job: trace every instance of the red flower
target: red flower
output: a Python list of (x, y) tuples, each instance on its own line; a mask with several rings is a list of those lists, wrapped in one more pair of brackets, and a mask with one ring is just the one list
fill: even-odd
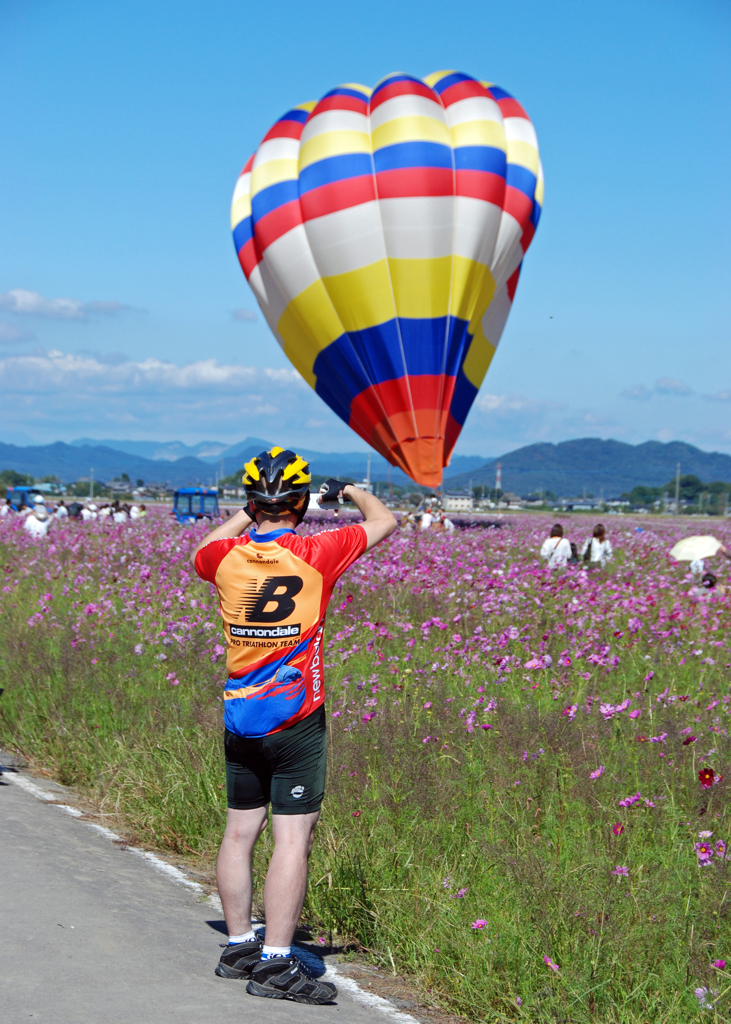
[(709, 788), (714, 784), (715, 772), (711, 767), (700, 768), (698, 775), (703, 789)]
[(688, 745), (696, 741), (697, 737), (690, 735), (692, 736), (687, 736), (683, 741), (683, 745)]
[(353, 817), (357, 817), (361, 816), (362, 812), (359, 810), (357, 810), (351, 813)]
[(624, 830), (624, 826), (621, 822), (616, 822), (613, 826), (612, 830), (614, 835), (618, 836), (622, 834)]
[(638, 734), (636, 738), (637, 742), (646, 742), (647, 740), (647, 736), (643, 734)]

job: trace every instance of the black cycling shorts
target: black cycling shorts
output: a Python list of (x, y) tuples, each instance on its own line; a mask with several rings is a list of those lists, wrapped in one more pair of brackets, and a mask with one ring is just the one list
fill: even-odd
[(325, 709), (323, 704), (319, 709), (293, 726), (263, 737), (246, 738), (226, 730), (224, 743), (225, 751), (227, 798), (229, 808), (245, 810), (266, 806), (271, 801), (273, 814), (303, 814), (320, 810), (324, 795), (327, 753), (327, 741)]

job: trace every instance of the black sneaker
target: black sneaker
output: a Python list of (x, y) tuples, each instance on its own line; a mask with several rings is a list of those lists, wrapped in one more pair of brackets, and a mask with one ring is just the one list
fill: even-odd
[(238, 979), (250, 976), (252, 970), (260, 961), (263, 942), (258, 937), (249, 941), (226, 946), (215, 969), (215, 974), (221, 977)]
[(332, 1002), (337, 996), (336, 986), (328, 982), (322, 982), (310, 976), (300, 961), (294, 956), (282, 956), (260, 961), (253, 969), (246, 990), (253, 995), (276, 999), (286, 999), (301, 1003), (322, 1004)]

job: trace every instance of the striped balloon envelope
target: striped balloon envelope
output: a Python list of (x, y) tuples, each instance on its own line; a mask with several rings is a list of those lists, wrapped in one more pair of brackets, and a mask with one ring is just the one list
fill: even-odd
[(350, 83), (288, 111), (270, 129), (238, 178), (232, 204), (232, 228), (239, 262), (270, 327), (291, 362), (327, 405), (373, 448), (423, 486), (437, 486), (499, 342), (514, 296), (523, 257), (533, 237), (543, 203), (543, 179), (534, 127), (519, 102), (497, 86), (449, 70), (420, 79), (400, 73), (387, 76), (373, 90)]

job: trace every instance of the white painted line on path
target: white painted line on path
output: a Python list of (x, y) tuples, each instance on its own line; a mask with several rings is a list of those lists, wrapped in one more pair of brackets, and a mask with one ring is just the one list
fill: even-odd
[[(123, 838), (108, 828), (87, 820), (80, 822), (113, 842), (121, 844), (124, 849), (148, 862), (154, 869), (176, 882), (203, 896), (205, 901), (222, 912), (221, 900), (217, 894), (206, 894), (203, 886), (189, 878), (182, 870), (168, 863), (153, 853), (127, 844)], [(339, 988), (349, 993), (351, 997), (362, 1005), (378, 1010), (398, 1024), (419, 1024), (416, 1018), (399, 1010), (385, 998), (363, 990), (356, 981), (343, 974), (333, 965), (327, 964), (325, 978), (336, 983)], [(21, 772), (3, 772), (3, 776), (11, 781), (40, 801), (48, 803), (75, 818), (83, 818), (83, 812), (73, 806), (56, 802), (56, 794), (44, 789), (20, 773)]]

